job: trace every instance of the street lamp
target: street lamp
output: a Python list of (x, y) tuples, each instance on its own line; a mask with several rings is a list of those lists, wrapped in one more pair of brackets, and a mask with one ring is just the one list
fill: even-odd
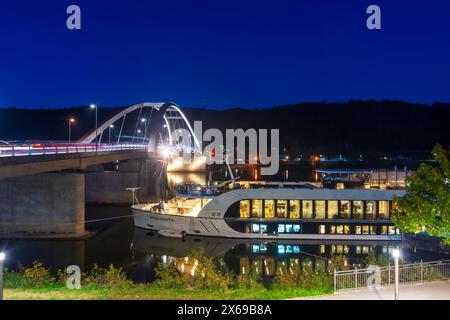
[(68, 121), (69, 131), (69, 145), (71, 142), (71, 129), (72, 125), (75, 121), (75, 119), (74, 118), (70, 118)]
[(111, 144), (111, 132), (114, 127), (115, 126), (111, 124), (109, 127), (109, 144)]
[(145, 118), (141, 118), (141, 122), (144, 123), (146, 122), (146, 119)]
[(392, 252), (392, 255), (394, 259), (395, 269), (395, 279), (394, 286), (395, 296), (395, 300), (399, 300), (399, 263), (400, 251), (398, 248), (394, 248)]
[(93, 104), (91, 104), (90, 107), (91, 109), (95, 109), (95, 135), (96, 149), (97, 151), (98, 145), (98, 113), (98, 109), (97, 105)]
[(3, 266), (4, 268), (3, 263), (6, 258), (6, 254), (4, 252), (0, 252), (0, 301), (3, 300)]

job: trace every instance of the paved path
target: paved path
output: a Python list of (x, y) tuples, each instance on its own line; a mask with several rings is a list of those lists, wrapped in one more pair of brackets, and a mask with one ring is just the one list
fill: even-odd
[[(450, 281), (438, 281), (420, 284), (401, 285), (399, 289), (399, 294), (400, 300), (450, 300)], [(306, 298), (299, 298), (306, 300), (394, 300), (394, 286), (384, 287), (376, 291), (369, 289), (357, 291), (339, 293), (334, 295), (330, 295)]]

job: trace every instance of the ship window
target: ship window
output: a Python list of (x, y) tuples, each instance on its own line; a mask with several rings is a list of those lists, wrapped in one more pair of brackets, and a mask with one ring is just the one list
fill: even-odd
[(336, 234), (336, 226), (332, 225), (331, 227), (330, 225), (330, 234)]
[(262, 216), (262, 208), (263, 208), (262, 204), (262, 200), (252, 200), (252, 209), (251, 214), (252, 218), (261, 218)]
[(393, 226), (389, 226), (388, 229), (388, 234), (391, 235), (397, 234), (398, 235), (400, 233), (398, 228), (396, 228)]
[(260, 232), (260, 228), (259, 224), (252, 224), (252, 232), (254, 233), (258, 233)]
[(317, 219), (325, 219), (325, 201), (323, 200), (316, 200), (315, 203), (315, 215)]
[(285, 225), (283, 224), (278, 224), (278, 233), (284, 233), (285, 231)]
[(292, 253), (292, 246), (290, 245), (286, 245), (286, 249), (285, 252), (288, 253)]
[(250, 202), (250, 200), (241, 200), (240, 203), (240, 217), (243, 218), (249, 218)]
[(386, 226), (382, 226), (381, 229), (381, 233), (382, 235), (386, 235), (388, 232), (388, 227)]
[(267, 233), (267, 224), (261, 224), (260, 227), (260, 232), (263, 233)]
[(338, 218), (338, 201), (328, 201), (328, 217), (329, 219), (333, 219)]
[(283, 245), (278, 245), (278, 253), (280, 254), (284, 254), (285, 252), (285, 246)]
[(366, 226), (362, 226), (362, 234), (366, 235), (369, 234), (369, 226), (365, 225)]
[(342, 200), (341, 202), (340, 200), (340, 210), (341, 218), (348, 219), (350, 216), (350, 201), (346, 200)]
[(300, 246), (296, 245), (294, 245), (293, 248), (293, 253), (300, 253)]
[(264, 214), (266, 219), (273, 219), (274, 217), (274, 213), (275, 201), (273, 200), (265, 200), (264, 205)]
[(292, 233), (293, 229), (292, 224), (287, 224), (286, 227), (286, 233)]
[(287, 200), (277, 200), (277, 218), (285, 219), (286, 218), (287, 210)]
[(299, 200), (290, 200), (290, 219), (299, 219), (300, 217), (300, 204)]
[(326, 233), (325, 229), (326, 231), (325, 225), (319, 225), (319, 234), (325, 234)]
[(313, 205), (312, 200), (303, 200), (302, 203), (303, 210), (302, 211), (304, 220), (305, 219), (310, 219), (312, 218), (313, 210)]
[(361, 219), (363, 216), (363, 201), (357, 200), (359, 201), (353, 201), (353, 218), (356, 219)]
[(379, 219), (389, 219), (389, 202), (387, 201), (379, 201)]
[(343, 229), (344, 234), (350, 234), (350, 227), (349, 225), (345, 225), (344, 224)]
[(355, 226), (355, 234), (360, 235), (362, 233), (361, 226)]
[(338, 225), (336, 228), (336, 233), (338, 234), (342, 234), (344, 233), (344, 229), (343, 225)]
[(366, 219), (375, 219), (376, 202), (374, 201), (367, 201), (366, 204)]
[(293, 227), (293, 232), (295, 233), (299, 233), (301, 230), (301, 228), (299, 224), (294, 224)]
[(370, 226), (370, 233), (371, 235), (375, 235), (377, 233), (376, 230), (376, 226)]

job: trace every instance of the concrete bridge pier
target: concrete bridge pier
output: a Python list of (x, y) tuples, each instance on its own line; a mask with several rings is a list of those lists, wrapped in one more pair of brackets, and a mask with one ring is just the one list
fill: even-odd
[(132, 196), (131, 192), (125, 189), (135, 187), (141, 188), (135, 193), (139, 201), (142, 202), (148, 201), (158, 195), (158, 190), (160, 187), (160, 179), (165, 178), (165, 173), (160, 173), (161, 162), (154, 160), (146, 159), (148, 160), (132, 160), (116, 163), (92, 167), (88, 167), (85, 172), (86, 180), (86, 203), (91, 204), (113, 204), (130, 205), (132, 201)]
[(85, 232), (85, 179), (83, 174), (59, 172), (61, 173), (48, 173), (5, 179), (0, 180), (0, 237), (6, 238), (61, 237), (82, 236)]

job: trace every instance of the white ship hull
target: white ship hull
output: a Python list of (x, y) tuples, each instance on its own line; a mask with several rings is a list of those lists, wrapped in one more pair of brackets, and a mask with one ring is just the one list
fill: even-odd
[(171, 230), (190, 235), (213, 237), (219, 237), (240, 239), (281, 240), (301, 240), (305, 239), (326, 240), (344, 240), (342, 241), (355, 240), (384, 241), (396, 241), (401, 240), (401, 235), (348, 235), (316, 234), (278, 234), (252, 233), (242, 233), (232, 229), (228, 225), (222, 218), (218, 218), (196, 217), (166, 214), (154, 213), (140, 209), (139, 206), (132, 206), (135, 226), (140, 228), (157, 231), (162, 230)]

